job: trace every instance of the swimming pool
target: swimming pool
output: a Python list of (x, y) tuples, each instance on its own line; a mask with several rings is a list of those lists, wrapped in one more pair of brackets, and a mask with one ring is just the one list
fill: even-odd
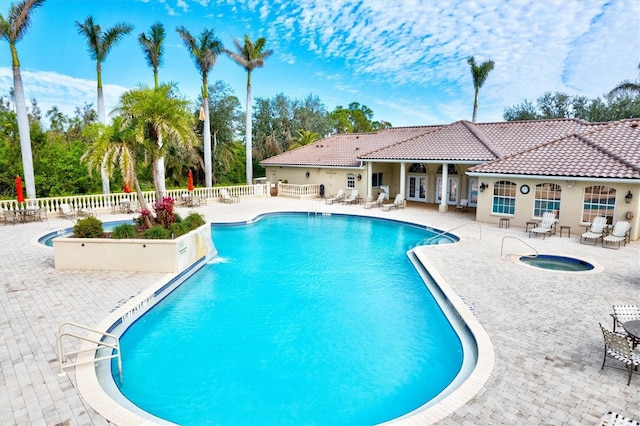
[[(407, 256), (406, 249), (434, 234), (425, 228), (386, 221), (333, 216), (281, 215), (264, 218), (253, 225), (213, 227), (213, 236), (222, 260), (203, 268), (128, 329), (122, 337), (125, 380), (120, 389), (131, 401), (156, 415), (182, 424), (213, 423), (376, 423), (398, 417), (424, 404), (447, 386), (461, 369), (462, 355), (460, 341)], [(196, 382), (187, 382), (189, 372), (170, 373), (176, 365), (192, 367)], [(209, 320), (210, 326), (197, 330), (204, 320)], [(199, 349), (192, 346), (193, 341), (205, 342)], [(188, 417), (191, 410), (204, 417)], [(162, 330), (171, 330), (175, 333), (162, 336)], [(246, 256), (249, 243), (252, 255)]]
[(537, 268), (555, 271), (573, 272), (590, 271), (594, 269), (594, 265), (583, 260), (570, 257), (553, 255), (540, 254), (536, 256), (521, 256), (520, 261), (526, 264)]

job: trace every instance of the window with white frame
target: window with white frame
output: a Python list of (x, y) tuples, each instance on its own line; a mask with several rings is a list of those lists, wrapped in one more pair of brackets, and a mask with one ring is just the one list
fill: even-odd
[(515, 212), (516, 184), (509, 181), (499, 181), (494, 184), (493, 190), (492, 213), (513, 215)]
[(372, 173), (372, 187), (378, 187), (383, 185), (383, 173)]
[(559, 185), (551, 183), (542, 183), (536, 185), (535, 189), (534, 200), (533, 217), (542, 217), (543, 213), (547, 211), (557, 211), (556, 218), (559, 218), (561, 197), (561, 188)]
[(584, 193), (582, 219), (583, 223), (591, 223), (596, 216), (603, 216), (608, 218), (608, 223), (613, 219), (614, 214), (616, 194), (616, 190), (613, 188), (601, 185), (597, 185), (585, 188)]
[(347, 176), (347, 188), (351, 189), (355, 188), (355, 174), (353, 173), (348, 173)]

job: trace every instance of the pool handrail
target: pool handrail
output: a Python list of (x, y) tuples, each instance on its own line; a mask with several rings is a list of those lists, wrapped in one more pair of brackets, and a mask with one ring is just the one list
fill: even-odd
[[(57, 343), (58, 349), (59, 376), (66, 375), (63, 369), (89, 363), (94, 363), (98, 361), (117, 358), (119, 374), (122, 377), (122, 365), (119, 336), (94, 329), (72, 322), (64, 322), (59, 326), (58, 331)], [(89, 349), (65, 352), (63, 347), (62, 340), (64, 336), (78, 339), (78, 340), (95, 344), (96, 346)], [(111, 354), (100, 357), (92, 357), (88, 360), (79, 362), (77, 358), (75, 362), (64, 362), (68, 355), (77, 355), (81, 353), (92, 351), (96, 352), (104, 348), (111, 349)], [(100, 340), (95, 340), (88, 337), (69, 332), (63, 332), (65, 326), (73, 327), (95, 333), (101, 336)], [(108, 338), (114, 339), (114, 343), (109, 343), (104, 340)]]
[(538, 257), (539, 253), (537, 249), (536, 249), (532, 246), (521, 239), (517, 237), (513, 236), (505, 236), (502, 238), (501, 245), (501, 252), (500, 257), (502, 257), (504, 252), (504, 243), (506, 239), (514, 239), (521, 242), (533, 250), (536, 253), (533, 255), (523, 255), (525, 256), (533, 258)]
[(441, 231), (432, 236), (424, 241), (424, 245), (425, 245), (433, 239), (448, 234), (452, 231), (463, 227), (467, 225), (470, 225), (475, 224), (479, 225), (480, 230), (479, 231), (479, 239), (482, 240), (482, 223), (477, 221), (473, 221), (471, 222), (467, 222), (445, 231)]

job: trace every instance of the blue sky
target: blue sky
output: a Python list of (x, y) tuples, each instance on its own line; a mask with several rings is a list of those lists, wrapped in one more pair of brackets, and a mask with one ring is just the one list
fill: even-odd
[[(83, 36), (78, 34), (75, 21), (83, 22), (90, 14), (103, 30), (123, 21), (135, 26), (133, 32), (112, 49), (102, 67), (106, 106), (109, 112), (122, 92), (142, 84), (153, 85), (153, 78), (136, 38), (156, 21), (164, 24), (167, 33), (164, 64), (159, 72), (160, 80), (177, 82), (183, 95), (196, 101), (202, 81), (175, 29), (183, 25), (196, 36), (205, 28), (212, 28), (227, 48), (233, 49), (232, 39), (265, 37), (274, 54), (252, 75), (253, 97), (272, 97), (280, 93), (300, 99), (310, 94), (318, 96), (329, 110), (356, 101), (373, 109), (374, 119), (390, 121), (394, 126), (438, 124), (472, 118), (473, 85), (466, 58), (475, 56), (477, 63), (491, 58), (496, 64), (480, 92), (478, 121), (501, 121), (505, 107), (516, 105), (526, 99), (534, 101), (545, 91), (560, 91), (592, 98), (602, 96), (622, 80), (638, 78), (640, 58), (640, 2), (636, 0), (496, 0), (474, 1), (384, 0), (48, 0), (32, 14), (32, 26), (17, 45), (26, 97), (35, 97), (44, 114), (53, 104), (68, 115), (86, 102), (97, 106), (95, 62), (90, 59)], [(220, 56), (209, 76), (209, 81), (224, 80), (245, 107), (246, 72), (226, 56)], [(5, 41), (0, 42), (0, 96), (7, 96), (13, 84), (9, 46)], [(0, 12), (6, 17), (12, 0), (0, 0)]]

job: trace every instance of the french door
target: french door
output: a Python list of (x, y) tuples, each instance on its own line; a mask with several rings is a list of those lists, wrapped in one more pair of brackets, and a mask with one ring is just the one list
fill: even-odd
[[(459, 177), (447, 177), (446, 198), (446, 204), (451, 205), (457, 205), (459, 201)], [(441, 203), (442, 199), (442, 195), (441, 191), (442, 187), (442, 177), (438, 175), (436, 186), (436, 202)]]
[(408, 175), (407, 194), (406, 196), (407, 200), (426, 202), (427, 196), (427, 176), (412, 175)]

